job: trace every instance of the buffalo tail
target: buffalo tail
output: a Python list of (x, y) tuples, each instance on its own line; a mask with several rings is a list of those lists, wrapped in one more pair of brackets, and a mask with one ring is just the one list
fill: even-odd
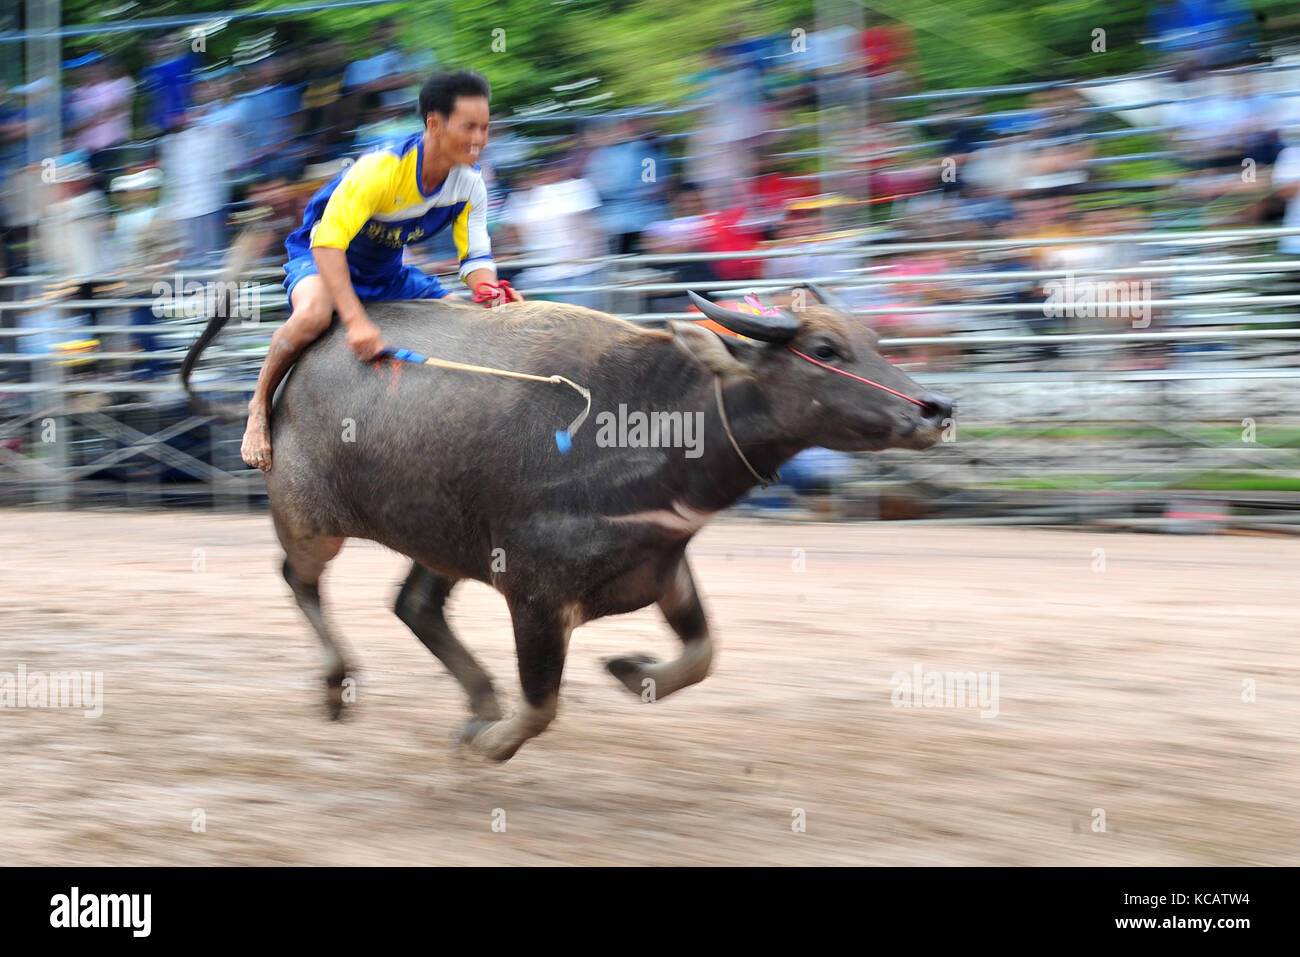
[(251, 223), (234, 239), (221, 273), (212, 312), (203, 330), (187, 352), (180, 369), (180, 379), (193, 409), (200, 414), (212, 416), (222, 421), (231, 422), (241, 421), (247, 417), (247, 406), (240, 403), (210, 402), (192, 389), (190, 378), (202, 352), (216, 337), (227, 323), (233, 311), (233, 305), (230, 300), (230, 290), (236, 287), (239, 277), (260, 257), (275, 234), (264, 221)]

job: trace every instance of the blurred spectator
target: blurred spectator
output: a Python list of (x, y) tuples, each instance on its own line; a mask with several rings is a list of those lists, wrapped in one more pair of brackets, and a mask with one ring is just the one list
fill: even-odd
[(898, 94), (910, 87), (909, 66), (915, 54), (911, 25), (872, 11), (869, 15), (882, 21), (862, 31), (860, 41), (863, 54), (866, 60), (867, 74), (874, 80), (873, 95), (881, 97)]
[[(910, 309), (906, 306), (950, 305), (971, 295), (971, 291), (960, 283), (949, 280), (930, 280), (927, 276), (958, 271), (968, 255), (961, 250), (930, 249), (899, 254), (887, 262), (882, 274), (899, 280), (886, 287), (887, 305), (900, 307), (898, 313), (877, 315), (872, 322), (883, 335), (905, 337), (934, 337), (947, 335), (960, 327), (960, 322), (952, 313)], [(891, 353), (909, 360), (931, 363), (939, 367), (951, 364), (958, 352), (954, 347), (931, 343), (892, 348)], [(909, 241), (930, 242), (952, 238), (951, 224), (932, 218), (925, 218), (915, 224), (908, 237)]]
[[(706, 235), (703, 247), (700, 251), (716, 253), (750, 251), (755, 250), (764, 237), (758, 222), (750, 219), (746, 206), (737, 205), (730, 208), (713, 211), (708, 214)], [(729, 259), (714, 261), (713, 268), (718, 277), (725, 280), (740, 280), (754, 278), (761, 274), (761, 260)]]
[(817, 102), (822, 108), (853, 107), (866, 101), (869, 79), (867, 72), (868, 58), (862, 48), (861, 33), (841, 24), (817, 31), (808, 36), (807, 57), (810, 61), (820, 90)]
[(1028, 119), (1030, 135), (1028, 141), (1031, 151), (1026, 179), (1020, 186), (1026, 190), (1074, 188), (1084, 183), (1089, 179), (1088, 163), (1094, 154), (1094, 148), (1089, 137), (1089, 114), (1082, 112), (1082, 103), (1074, 91), (1064, 89), (1039, 91), (1031, 96), (1031, 104), (1034, 111)]
[(26, 113), (21, 97), (15, 89), (8, 89), (0, 86), (0, 175), (26, 163), (26, 146), (25, 139), (27, 131)]
[(69, 98), (70, 130), (74, 147), (88, 155), (90, 167), (96, 175), (96, 187), (102, 189), (106, 184), (104, 170), (111, 164), (109, 149), (129, 142), (131, 135), (131, 113), (135, 82), (123, 74), (116, 61), (91, 53), (92, 59), (80, 68), (83, 82), (72, 90)]
[(3, 235), (3, 247), (0, 251), (0, 273), (21, 274), (27, 272), (31, 254), (30, 245), (39, 217), (43, 191), (39, 176), (40, 166), (28, 166), (26, 156), (26, 138), (30, 126), (27, 115), (16, 90), (10, 90), (0, 96), (0, 231)]
[(217, 100), (208, 98), (218, 92), (206, 81), (197, 88), (201, 102), (187, 114), (187, 122), (183, 129), (165, 136), (159, 148), (159, 156), (165, 181), (164, 202), (169, 217), (179, 223), (185, 238), (185, 265), (195, 267), (214, 264), (225, 247), (227, 207), (230, 201), (230, 171), (243, 155), (237, 147), (240, 132), (233, 113)]
[[(599, 263), (583, 263), (578, 260), (603, 256), (607, 251), (597, 215), (601, 200), (594, 187), (584, 178), (571, 174), (569, 160), (555, 160), (539, 165), (525, 181), (524, 188), (510, 195), (502, 220), (516, 232), (524, 257), (558, 261), (551, 264), (529, 267), (518, 276), (518, 285), (523, 290), (549, 285), (597, 285), (602, 282), (603, 266)], [(603, 307), (603, 293), (555, 294), (554, 298), (569, 303), (599, 309)], [(530, 295), (530, 298), (553, 298), (546, 294)]]
[(335, 158), (346, 150), (346, 114), (343, 93), (343, 88), (346, 65), (346, 47), (340, 42), (332, 41), (314, 45), (308, 59), (306, 85), (302, 95), (303, 125), (312, 140), (312, 149), (308, 161), (317, 162)]
[(667, 211), (660, 177), (667, 176), (667, 162), (650, 141), (641, 136), (637, 121), (629, 118), (610, 122), (602, 131), (597, 148), (592, 151), (584, 166), (584, 178), (594, 186), (600, 197), (599, 219), (612, 251), (617, 254), (627, 254), (639, 248), (641, 231), (649, 223), (664, 218)]
[[(676, 253), (697, 253), (705, 251), (710, 231), (710, 217), (705, 211), (701, 190), (695, 184), (687, 182), (679, 185), (670, 196), (671, 217), (649, 224), (644, 233), (644, 242), (647, 252), (658, 255), (670, 255)], [(666, 281), (677, 283), (705, 284), (715, 281), (717, 276), (710, 262), (694, 260), (681, 262), (664, 268), (670, 271)], [(668, 293), (650, 297), (650, 312), (684, 312), (691, 303), (685, 293)]]
[(181, 126), (186, 112), (190, 108), (192, 75), (200, 63), (198, 56), (191, 52), (191, 42), (187, 33), (180, 32), (157, 38), (150, 46), (151, 64), (144, 69), (141, 78), (143, 91), (148, 99), (146, 122), (158, 133), (167, 133)]
[(175, 233), (175, 224), (166, 217), (166, 212), (160, 202), (164, 176), (158, 167), (151, 166), (116, 177), (111, 184), (111, 193), (120, 207), (113, 217), (111, 249), (114, 259), (111, 267), (116, 271), (136, 273), (172, 263), (178, 258), (182, 247), (182, 238)]
[[(1021, 238), (1040, 238), (1071, 237), (1076, 235), (1078, 226), (1071, 197), (1066, 193), (1055, 192), (1045, 194), (1033, 195), (1023, 194), (1016, 206), (1015, 234)], [(1047, 244), (1033, 247), (1032, 260), (1036, 269), (1052, 269), (1069, 268), (1077, 253), (1072, 244), (1056, 245)]]
[(776, 237), (787, 216), (787, 211), (793, 202), (811, 197), (816, 187), (811, 181), (798, 178), (794, 170), (794, 163), (790, 158), (777, 155), (777, 150), (773, 149), (762, 154), (759, 159), (759, 173), (753, 184), (753, 202), (749, 210), (751, 222), (763, 232), (764, 238), (771, 239)]
[(667, 254), (677, 252), (699, 252), (706, 239), (709, 225), (700, 188), (693, 182), (680, 183), (671, 196), (670, 217), (648, 225), (645, 231), (647, 244), (654, 254)]
[(1023, 191), (1034, 172), (1035, 147), (1030, 132), (1031, 124), (1024, 122), (1004, 122), (998, 126), (996, 139), (984, 147), (965, 154), (965, 163), (957, 167), (956, 178), (961, 196), (982, 195), (1016, 195)]
[[(795, 250), (787, 255), (771, 257), (761, 261), (763, 278), (799, 280), (835, 275), (859, 267), (862, 254), (852, 251), (857, 244), (856, 237), (841, 238), (824, 236), (822, 213), (832, 201), (825, 199), (810, 199), (791, 202), (776, 235), (775, 243), (777, 247)], [(844, 297), (852, 302), (853, 295)]]
[(754, 157), (763, 128), (757, 71), (735, 61), (723, 48), (714, 48), (707, 56), (708, 67), (698, 78), (702, 86), (703, 107), (688, 147), (690, 158), (689, 177), (702, 188), (710, 204), (720, 206), (742, 203), (747, 199), (746, 191), (755, 171)]
[[(1280, 98), (1256, 93), (1252, 74), (1211, 75), (1197, 69), (1185, 68), (1178, 71), (1176, 87), (1185, 97), (1166, 108), (1165, 117), (1180, 162), (1189, 172), (1178, 178), (1175, 194), (1199, 206), (1208, 206), (1212, 201), (1230, 197), (1234, 208), (1226, 219), (1254, 225), (1267, 222), (1270, 217), (1267, 168), (1277, 159), (1282, 147), (1279, 131), (1284, 121)], [(1242, 175), (1247, 164), (1252, 175)]]
[(1238, 61), (1246, 55), (1249, 42), (1254, 38), (1254, 16), (1246, 0), (1165, 0), (1151, 9), (1148, 25), (1153, 45), (1177, 63), (1207, 67)]
[(70, 153), (56, 159), (53, 168), (53, 199), (43, 211), (38, 231), (41, 261), (57, 276), (82, 279), (97, 276), (111, 266), (109, 246), (106, 242), (108, 226), (108, 209), (103, 193), (94, 188), (93, 175), (84, 153)]
[[(1275, 197), (1286, 205), (1281, 224), (1283, 227), (1300, 229), (1300, 127), (1288, 131), (1288, 144), (1281, 152), (1273, 166), (1271, 182)], [(1300, 257), (1300, 234), (1279, 237), (1278, 252), (1290, 257)], [(1292, 273), (1292, 278), (1300, 278), (1300, 273)]]
[[(364, 110), (368, 103), (373, 103), (380, 108), (405, 110), (414, 106), (418, 97), (418, 85), (437, 65), (436, 56), (427, 47), (405, 54), (398, 45), (399, 25), (397, 19), (389, 18), (382, 21), (375, 30), (375, 41), (379, 50), (375, 55), (352, 62), (346, 69), (343, 80), (343, 89), (346, 94), (360, 100), (359, 108)], [(373, 100), (369, 99), (371, 94), (376, 94)]]
[(1212, 75), (1200, 70), (1188, 68), (1176, 74), (1178, 100), (1166, 107), (1164, 117), (1183, 165), (1192, 170), (1217, 169), (1240, 171), (1242, 158), (1250, 155), (1265, 166), (1271, 163), (1281, 146), (1277, 141), (1277, 118), (1272, 101), (1254, 95), (1252, 78), (1244, 73), (1238, 76)]
[(300, 112), (303, 86), (290, 82), (289, 69), (295, 61), (286, 54), (264, 57), (249, 68), (251, 89), (244, 96), (246, 115), (254, 120), (247, 125), (247, 140), (253, 167), (259, 170), (289, 150), (301, 124)]
[[(94, 188), (92, 171), (84, 154), (72, 153), (57, 158), (50, 171), (53, 198), (43, 210), (37, 230), (38, 255), (42, 266), (60, 279), (46, 290), (49, 298), (88, 298), (90, 293), (89, 279), (103, 275), (111, 265), (109, 256), (107, 206), (103, 194)], [(19, 326), (55, 328), (80, 324), (67, 310), (51, 310), (21, 315)], [(22, 337), (20, 349), (30, 353), (46, 352), (56, 347), (63, 337), (57, 332)]]
[(385, 108), (379, 105), (378, 94), (370, 94), (369, 104), (361, 114), (361, 124), (356, 128), (351, 152), (361, 152), (376, 148), (387, 142), (401, 140), (421, 131), (419, 119), (412, 110), (394, 107)]
[(252, 160), (249, 142), (249, 131), (256, 121), (249, 99), (235, 95), (236, 71), (232, 68), (207, 72), (197, 87), (197, 98), (200, 105), (193, 113), (206, 125), (218, 127), (226, 138), (222, 146), (226, 159), (227, 179), (233, 182), (249, 176), (252, 170)]
[[(110, 191), (121, 207), (113, 219), (111, 247), (115, 256), (114, 269), (130, 277), (115, 291), (121, 298), (142, 298), (155, 294), (150, 276), (161, 276), (171, 280), (170, 270), (179, 255), (181, 242), (159, 201), (163, 178), (162, 171), (156, 167), (149, 167), (114, 178)], [(153, 327), (157, 318), (152, 306), (138, 306), (125, 310), (130, 326)], [(132, 336), (129, 346), (148, 352), (163, 351), (165, 344), (159, 335), (148, 331)], [(133, 367), (136, 373), (151, 378), (167, 373), (167, 360), (150, 359)], [(108, 351), (127, 351), (111, 346)]]

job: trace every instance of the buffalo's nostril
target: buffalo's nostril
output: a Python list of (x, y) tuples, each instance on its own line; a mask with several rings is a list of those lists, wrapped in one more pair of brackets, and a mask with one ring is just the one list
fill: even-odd
[(923, 404), (922, 409), (924, 418), (942, 420), (952, 416), (954, 405), (950, 398), (941, 394), (931, 392), (922, 397)]

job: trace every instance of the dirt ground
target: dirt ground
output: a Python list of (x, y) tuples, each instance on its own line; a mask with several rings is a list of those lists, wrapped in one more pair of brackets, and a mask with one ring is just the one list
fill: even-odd
[[(70, 708), (0, 708), (0, 860), (13, 864), (1300, 864), (1298, 542), (1290, 538), (1150, 535), (997, 527), (713, 523), (692, 544), (695, 570), (720, 646), (714, 674), (703, 684), (651, 705), (629, 694), (600, 668), (604, 656), (641, 652), (673, 657), (675, 640), (652, 609), (587, 624), (573, 634), (557, 722), (503, 766), (456, 753), (449, 741), (467, 714), (459, 687), (390, 612), (406, 561), (369, 543), (349, 542), (324, 582), (327, 607), (360, 661), (356, 706), (342, 723), (325, 719), (318, 646), (277, 573), (279, 556), (268, 518), (179, 513), (0, 511), (0, 672), (102, 671), (103, 715)], [(506, 606), (494, 591), (472, 582), (452, 593), (451, 622), (489, 668), (512, 708), (518, 692)], [(917, 670), (997, 673), (996, 717), (991, 707), (903, 706), (900, 676)]]

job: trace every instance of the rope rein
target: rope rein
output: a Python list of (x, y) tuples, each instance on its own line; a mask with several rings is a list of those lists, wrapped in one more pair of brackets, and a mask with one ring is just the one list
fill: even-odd
[(791, 347), (787, 346), (790, 352), (820, 367), (872, 386), (924, 408), (927, 404), (881, 384), (849, 372), (836, 368), (811, 357)]
[(714, 383), (714, 389), (717, 406), (724, 430), (734, 450), (749, 471), (764, 489), (780, 480), (780, 474), (779, 470), (773, 472), (771, 477), (765, 478), (756, 470), (742, 451), (731, 429), (724, 405), (720, 377), (715, 374)]
[[(406, 349), (388, 349), (385, 354), (402, 361), (461, 371), (472, 372), (546, 383), (568, 385), (584, 399), (585, 408), (570, 424), (567, 429), (555, 431), (556, 446), (563, 455), (571, 450), (573, 435), (589, 415), (592, 403), (591, 393), (588, 389), (561, 375), (543, 376), (428, 357)], [(765, 477), (758, 472), (742, 450), (732, 430), (725, 408), (720, 375), (714, 375), (714, 395), (723, 429), (734, 451), (750, 473), (764, 489), (780, 480), (780, 471), (775, 469), (770, 477)], [(925, 408), (925, 403), (881, 384), (822, 362), (787, 345), (789, 351), (815, 365), (871, 386)]]

